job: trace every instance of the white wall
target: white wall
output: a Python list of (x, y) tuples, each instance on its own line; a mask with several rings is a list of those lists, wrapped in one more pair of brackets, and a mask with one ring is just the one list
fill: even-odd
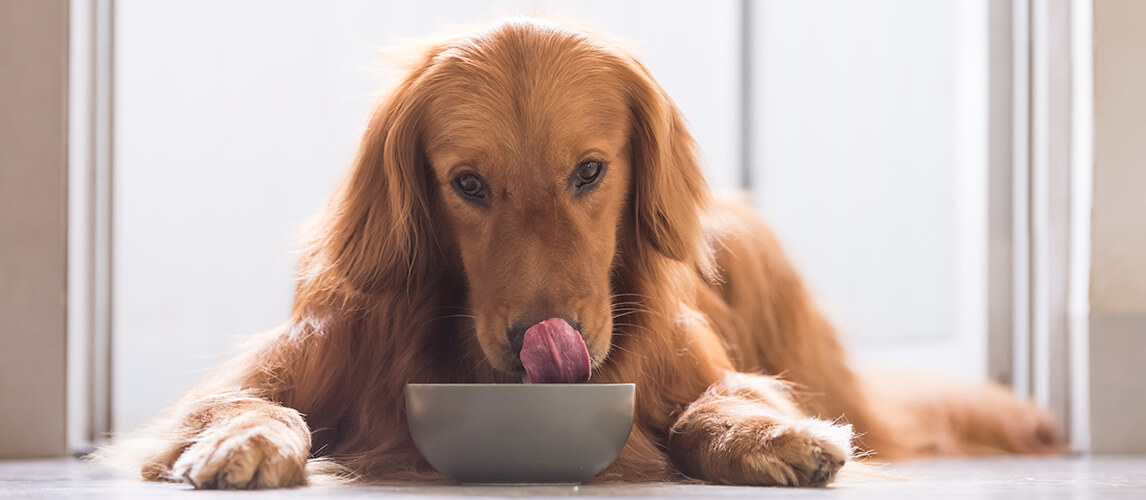
[(1094, 70), (1093, 203), (1091, 218), (1091, 237), (1089, 307), (1090, 314), (1088, 355), (1092, 451), (1099, 453), (1146, 453), (1146, 437), (1139, 431), (1146, 412), (1146, 378), (1142, 374), (1146, 362), (1146, 268), (1143, 264), (1146, 251), (1146, 199), (1142, 194), (1146, 183), (1146, 96), (1146, 34), (1140, 26), (1146, 16), (1146, 3), (1126, 0), (1107, 0), (1093, 3)]
[(122, 0), (116, 4), (115, 34), (112, 409), (114, 430), (130, 429), (155, 414), (222, 357), (241, 335), (268, 329), (286, 319), (290, 306), (296, 232), (302, 220), (320, 209), (342, 169), (348, 165), (378, 90), (389, 84), (373, 70), (384, 65), (374, 48), (446, 30), (450, 24), (482, 22), (514, 13), (580, 17), (602, 31), (629, 40), (692, 123), (712, 168), (708, 172), (716, 187), (734, 187), (739, 161), (737, 2), (638, 1), (634, 2), (427, 1), (409, 2), (337, 1), (166, 1)]
[(66, 452), (65, 433), (66, 387), (66, 316), (68, 105), (68, 2), (24, 0), (0, 2), (0, 211), (0, 459), (58, 456)]

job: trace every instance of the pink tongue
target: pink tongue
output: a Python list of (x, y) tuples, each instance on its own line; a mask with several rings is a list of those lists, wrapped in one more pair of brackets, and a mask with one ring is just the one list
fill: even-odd
[(588, 352), (580, 333), (569, 325), (564, 319), (552, 318), (531, 326), (524, 335), (520, 358), (531, 383), (575, 383), (587, 381), (590, 377), (590, 360)]

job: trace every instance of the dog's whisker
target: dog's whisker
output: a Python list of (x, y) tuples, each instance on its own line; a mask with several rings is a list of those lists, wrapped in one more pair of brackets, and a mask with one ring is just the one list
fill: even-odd
[(454, 314), (450, 315), (445, 315), (434, 318), (434, 320), (453, 319), (461, 318), (470, 319), (476, 319), (476, 316), (468, 314)]
[(653, 330), (652, 330), (647, 327), (640, 325), (629, 323), (618, 323), (614, 325), (622, 328), (634, 328), (639, 330), (647, 334), (654, 334)]
[(654, 312), (650, 309), (641, 307), (629, 306), (620, 306), (612, 308), (615, 311), (638, 312)]
[(632, 296), (641, 298), (650, 299), (654, 297), (648, 295), (632, 292), (619, 292), (617, 293), (612, 293), (609, 298), (614, 298), (628, 296)]
[(629, 306), (624, 307), (619, 307), (613, 308), (613, 312), (633, 313), (640, 312), (651, 312), (650, 310), (642, 308), (637, 308)]

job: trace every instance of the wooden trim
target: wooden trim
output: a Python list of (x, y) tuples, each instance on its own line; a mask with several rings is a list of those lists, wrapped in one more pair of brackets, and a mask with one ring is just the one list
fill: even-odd
[(111, 152), (112, 0), (72, 0), (71, 27), (72, 46), (70, 94), (68, 296), (70, 307), (68, 313), (68, 441), (70, 450), (82, 451), (103, 437), (110, 431), (110, 363), (111, 257)]
[(1014, 383), (1014, 279), (1014, 205), (1014, 140), (1015, 100), (1014, 9), (1012, 2), (988, 2), (988, 9), (988, 219), (988, 266), (987, 295), (988, 307), (987, 372), (990, 379), (1005, 385)]

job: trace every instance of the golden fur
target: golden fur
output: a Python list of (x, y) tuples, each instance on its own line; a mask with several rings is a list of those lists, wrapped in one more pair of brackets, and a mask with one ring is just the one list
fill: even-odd
[[(914, 392), (864, 381), (849, 369), (833, 328), (820, 312), (763, 221), (739, 203), (711, 200), (697, 160), (695, 145), (676, 106), (635, 59), (611, 45), (570, 29), (531, 20), (514, 20), (434, 46), (373, 114), (354, 164), (334, 194), (300, 260), (294, 309), (288, 323), (259, 337), (248, 351), (197, 385), (148, 430), (136, 466), (147, 479), (183, 481), (205, 488), (281, 487), (305, 484), (307, 464), (322, 458), (367, 481), (441, 479), (417, 453), (405, 424), (403, 391), (406, 383), (520, 382), (520, 367), (506, 330), (554, 316), (577, 321), (591, 354), (593, 382), (636, 382), (636, 423), (622, 456), (594, 480), (653, 481), (691, 478), (718, 483), (765, 485), (825, 485), (858, 450), (884, 458), (994, 450), (1025, 453), (1056, 450), (1054, 427), (1047, 415), (997, 387), (939, 382)], [(606, 164), (601, 180), (583, 191), (569, 180), (586, 158)], [(463, 197), (452, 182), (467, 173), (481, 176), (487, 197)]]

